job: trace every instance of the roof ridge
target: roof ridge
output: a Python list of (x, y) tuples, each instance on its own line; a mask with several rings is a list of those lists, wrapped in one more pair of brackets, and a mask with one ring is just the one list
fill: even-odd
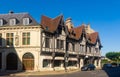
[(10, 14), (8, 13), (4, 14), (0, 14), (1, 15), (7, 15), (18, 14), (30, 14), (27, 12), (22, 12), (20, 13), (14, 13)]
[(59, 15), (57, 16), (51, 19), (53, 20), (57, 18), (62, 17), (64, 15)]

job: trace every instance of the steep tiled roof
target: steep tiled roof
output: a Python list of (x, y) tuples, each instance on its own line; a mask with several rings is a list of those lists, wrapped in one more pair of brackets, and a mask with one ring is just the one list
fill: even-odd
[(76, 28), (74, 28), (75, 36), (76, 39), (80, 39), (81, 36), (84, 28), (84, 26), (80, 26)]
[(94, 33), (89, 34), (89, 36), (88, 36), (91, 43), (94, 44), (95, 44), (98, 38), (98, 32), (94, 32)]
[(38, 24), (35, 19), (31, 17), (28, 13), (9, 13), (7, 14), (0, 14), (0, 19), (3, 19), (4, 23), (3, 26), (9, 26), (9, 19), (15, 18), (17, 21), (16, 25), (23, 25), (23, 18), (24, 18), (28, 17), (30, 20), (30, 24), (28, 25), (37, 25)]
[(82, 34), (83, 30), (85, 27), (84, 25), (81, 26), (67, 30), (69, 31), (69, 37), (71, 38), (75, 38), (73, 39), (79, 40)]
[(43, 28), (47, 31), (54, 33), (54, 30), (55, 32), (58, 27), (60, 22), (60, 20), (61, 20), (63, 16), (61, 16), (63, 15), (59, 16), (53, 19), (45, 16), (42, 16), (41, 20), (41, 24)]

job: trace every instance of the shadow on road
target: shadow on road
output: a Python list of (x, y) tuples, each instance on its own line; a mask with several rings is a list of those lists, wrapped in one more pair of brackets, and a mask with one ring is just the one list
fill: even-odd
[(110, 67), (112, 68), (107, 68), (103, 70), (107, 73), (107, 75), (110, 77), (120, 77), (120, 67)]

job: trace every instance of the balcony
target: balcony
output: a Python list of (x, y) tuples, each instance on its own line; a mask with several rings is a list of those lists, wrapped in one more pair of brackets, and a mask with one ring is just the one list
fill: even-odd
[(65, 53), (65, 49), (61, 48), (62, 49), (57, 49), (56, 47), (55, 52), (61, 53)]
[(54, 52), (54, 48), (48, 48), (42, 47), (42, 52)]

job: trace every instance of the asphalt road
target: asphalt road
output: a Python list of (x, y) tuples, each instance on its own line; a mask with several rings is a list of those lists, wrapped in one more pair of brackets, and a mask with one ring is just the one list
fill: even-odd
[(29, 75), (26, 75), (22, 76), (24, 75), (16, 76), (9, 76), (5, 75), (7, 76), (3, 75), (5, 76), (0, 76), (1, 77), (120, 77), (120, 67), (116, 67), (112, 68), (108, 68), (104, 70), (100, 70), (88, 71), (79, 71), (72, 73), (68, 72), (63, 74), (49, 75), (31, 75), (33, 74)]
[[(39, 77), (108, 77), (106, 73), (102, 70), (96, 70), (94, 71), (80, 71), (73, 73), (69, 73), (61, 75), (50, 75), (38, 76)], [(30, 76), (33, 77), (35, 76)]]
[(36, 75), (32, 75), (18, 76), (2, 76), (5, 77), (110, 77), (106, 75), (108, 74), (104, 73), (106, 72), (102, 70), (96, 70), (94, 71), (80, 71), (72, 73), (67, 73), (59, 75), (38, 75), (40, 76)]

